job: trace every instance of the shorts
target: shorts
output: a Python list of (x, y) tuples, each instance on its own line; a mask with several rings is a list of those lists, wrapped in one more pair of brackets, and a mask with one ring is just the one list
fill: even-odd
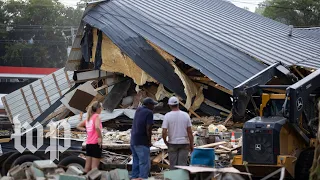
[(102, 156), (102, 149), (100, 145), (96, 144), (87, 144), (86, 147), (86, 156), (92, 157), (95, 158), (101, 158)]

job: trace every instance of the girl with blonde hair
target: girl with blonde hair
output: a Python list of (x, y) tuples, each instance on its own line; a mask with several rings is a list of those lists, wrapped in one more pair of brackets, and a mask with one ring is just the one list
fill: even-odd
[[(102, 104), (96, 101), (91, 104), (92, 105), (88, 107), (87, 118), (87, 119), (82, 121), (78, 124), (77, 129), (82, 131), (86, 131), (87, 135), (86, 144), (86, 156), (85, 173), (88, 173), (91, 169), (98, 168), (102, 154), (102, 125), (101, 120), (99, 116), (102, 110)], [(82, 119), (82, 114), (81, 116), (81, 121)]]

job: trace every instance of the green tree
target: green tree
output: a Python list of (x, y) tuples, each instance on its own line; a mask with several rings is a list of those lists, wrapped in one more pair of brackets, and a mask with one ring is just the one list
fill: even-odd
[(79, 25), (83, 10), (79, 8), (66, 7), (57, 0), (10, 0), (5, 3), (1, 3), (0, 14), (3, 13), (0, 24), (1, 29), (0, 33), (5, 30), (3, 37), (0, 42), (1, 48), (5, 50), (3, 54), (0, 54), (2, 59), (0, 62), (1, 65), (16, 66), (26, 66), (49, 67), (63, 67), (67, 56), (67, 50), (68, 42), (62, 31), (67, 31), (71, 30), (71, 27), (76, 27)]
[(320, 24), (320, 1), (318, 0), (269, 0), (261, 4), (265, 6), (265, 8), (262, 14), (263, 16), (268, 17), (277, 21), (290, 25), (302, 27), (319, 26)]

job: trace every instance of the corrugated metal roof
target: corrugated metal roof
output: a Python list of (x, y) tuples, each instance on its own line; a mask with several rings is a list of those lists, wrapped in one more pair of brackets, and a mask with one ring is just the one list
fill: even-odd
[[(211, 6), (216, 9), (218, 4), (226, 4), (219, 1), (210, 1), (206, 0), (198, 1), (153, 1), (147, 0), (135, 1), (127, 0), (117, 1), (113, 1), (103, 2), (98, 5), (87, 13), (83, 20), (95, 27), (100, 29), (108, 36), (116, 36), (119, 38), (125, 34), (134, 37), (141, 36), (162, 48), (164, 50), (193, 67), (198, 69), (212, 80), (225, 87), (231, 89), (237, 85), (255, 74), (266, 67), (266, 66), (256, 60), (248, 55), (218, 40), (216, 34), (208, 29), (217, 22), (207, 13), (214, 12), (213, 10), (208, 10), (207, 5)], [(136, 57), (131, 57), (134, 61)]]
[(307, 35), (312, 36), (316, 38), (320, 38), (320, 27), (314, 27), (310, 28), (297, 28), (297, 30), (298, 30), (305, 33)]

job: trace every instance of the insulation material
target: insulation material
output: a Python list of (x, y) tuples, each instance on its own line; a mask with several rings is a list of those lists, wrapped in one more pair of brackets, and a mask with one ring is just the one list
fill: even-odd
[[(202, 87), (197, 87), (189, 77), (182, 72), (178, 66), (173, 62), (171, 63), (174, 68), (176, 74), (178, 75), (182, 82), (184, 86), (184, 91), (187, 96), (185, 106), (189, 111), (189, 109), (194, 110), (198, 109), (204, 100), (204, 96), (202, 92)], [(193, 102), (193, 98), (195, 98), (194, 100)]]
[[(147, 82), (158, 82), (150, 76), (148, 74), (135, 64), (133, 60), (129, 58), (126, 54), (122, 53), (120, 49), (104, 34), (103, 35), (101, 51), (102, 49), (102, 58), (103, 62), (101, 67), (101, 71), (102, 70), (109, 72), (116, 72), (121, 73), (132, 78), (137, 85), (142, 85), (146, 83)], [(98, 43), (97, 29), (93, 29), (93, 43), (92, 54), (96, 54), (97, 41)], [(90, 61), (94, 62), (94, 55)]]

